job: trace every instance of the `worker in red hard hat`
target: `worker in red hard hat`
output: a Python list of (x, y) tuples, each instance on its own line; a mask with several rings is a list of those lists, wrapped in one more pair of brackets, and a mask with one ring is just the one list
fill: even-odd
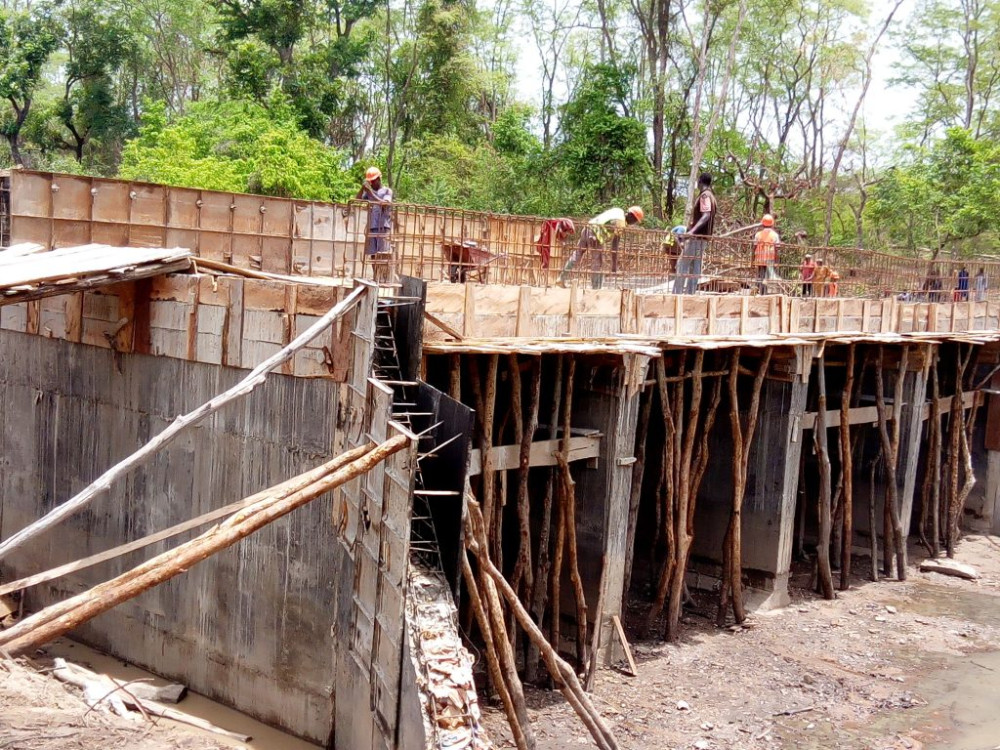
[(754, 237), (754, 263), (757, 273), (758, 293), (762, 294), (766, 293), (766, 280), (779, 278), (776, 270), (777, 260), (777, 246), (780, 241), (780, 237), (774, 229), (774, 220), (771, 214), (765, 214), (760, 221), (762, 228)]
[(384, 281), (388, 280), (391, 252), (390, 237), (392, 225), (392, 209), (393, 191), (382, 183), (382, 175), (379, 167), (371, 166), (366, 171), (365, 176), (356, 198), (370, 203), (368, 210), (368, 227), (365, 250), (366, 258), (372, 265), (377, 280)]
[(640, 206), (634, 205), (625, 210), (616, 207), (607, 210), (591, 219), (581, 232), (577, 246), (562, 270), (557, 281), (558, 286), (564, 286), (568, 275), (587, 252), (591, 250), (591, 279), (593, 288), (598, 289), (603, 285), (603, 250), (608, 241), (611, 240), (611, 273), (617, 273), (618, 249), (622, 231), (625, 227), (641, 223), (644, 218), (644, 211)]

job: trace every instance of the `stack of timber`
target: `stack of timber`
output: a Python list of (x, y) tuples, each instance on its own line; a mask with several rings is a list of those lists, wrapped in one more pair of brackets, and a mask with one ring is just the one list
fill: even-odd
[(19, 246), (6, 250), (0, 249), (0, 305), (6, 305), (92, 289), (129, 280), (141, 279), (187, 269), (193, 253), (186, 249), (115, 247), (97, 244), (90, 244), (43, 252), (32, 251), (39, 246)]

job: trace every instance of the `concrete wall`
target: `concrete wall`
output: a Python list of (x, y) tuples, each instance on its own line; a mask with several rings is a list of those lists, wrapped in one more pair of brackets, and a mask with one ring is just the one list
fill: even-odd
[[(331, 732), (334, 649), (331, 633), (342, 554), (332, 525), (328, 500), (320, 500), (288, 516), (170, 582), (108, 612), (78, 630), (76, 636), (90, 644), (187, 684), (196, 690), (312, 740), (326, 741)], [(0, 533), (4, 538), (57, 505), (167, 426), (173, 416), (187, 411), (235, 383), (244, 373), (235, 369), (136, 354), (116, 355), (109, 350), (0, 330)], [(5, 560), (1, 572), (7, 581), (101, 551), (230, 503), (331, 458), (338, 405), (338, 386), (328, 381), (275, 375), (243, 402), (231, 406), (185, 434), (146, 467), (137, 469), (84, 512)], [(161, 544), (32, 590), (29, 602), (33, 608), (75, 593), (119, 573), (165, 548)]]

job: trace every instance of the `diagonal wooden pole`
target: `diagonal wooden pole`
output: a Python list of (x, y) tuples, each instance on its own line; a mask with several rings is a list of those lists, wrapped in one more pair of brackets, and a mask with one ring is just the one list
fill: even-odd
[[(348, 454), (354, 459), (345, 462), (343, 456), (328, 463), (328, 474), (291, 494), (272, 493), (253, 505), (240, 511), (199, 537), (161, 554), (149, 561), (107, 582), (42, 611), (7, 630), (0, 632), (0, 647), (13, 654), (29, 651), (66, 633), (98, 615), (188, 570), (193, 566), (316, 498), (367, 472), (390, 456), (406, 447), (411, 441), (407, 435), (400, 434), (374, 447), (367, 445)], [(52, 617), (52, 612), (59, 612), (58, 616)]]
[(146, 461), (171, 442), (185, 429), (200, 422), (227, 404), (247, 395), (263, 383), (270, 372), (286, 362), (356, 304), (368, 290), (368, 286), (359, 286), (315, 323), (286, 346), (256, 367), (239, 383), (188, 413), (177, 417), (166, 429), (135, 452), (108, 470), (78, 494), (0, 543), (0, 559), (4, 558), (12, 551), (80, 510), (110, 487), (112, 483)]

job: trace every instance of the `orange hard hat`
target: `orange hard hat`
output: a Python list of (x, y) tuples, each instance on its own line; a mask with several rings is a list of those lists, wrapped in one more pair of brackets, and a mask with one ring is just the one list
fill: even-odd
[(767, 227), (772, 227), (774, 224), (774, 220), (772, 214), (765, 214), (761, 221), (762, 226)]
[(378, 167), (373, 166), (368, 168), (365, 174), (365, 179), (369, 181), (381, 178), (382, 174)]
[(635, 205), (629, 208), (627, 212), (633, 216), (638, 222), (642, 222), (644, 218), (644, 212), (641, 206)]

